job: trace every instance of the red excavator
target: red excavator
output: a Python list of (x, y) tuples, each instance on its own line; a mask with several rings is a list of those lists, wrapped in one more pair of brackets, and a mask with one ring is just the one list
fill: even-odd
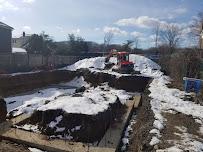
[(134, 63), (129, 61), (129, 53), (127, 52), (120, 52), (114, 49), (113, 49), (109, 55), (108, 54), (107, 60), (108, 62), (111, 57), (116, 57), (117, 61), (117, 65), (116, 68), (112, 69), (115, 71), (121, 73), (132, 73), (134, 70)]

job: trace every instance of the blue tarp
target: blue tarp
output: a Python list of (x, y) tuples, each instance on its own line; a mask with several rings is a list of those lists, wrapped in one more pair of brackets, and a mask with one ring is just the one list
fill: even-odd
[(186, 79), (185, 81), (184, 79), (184, 84), (185, 92), (189, 93), (190, 92), (195, 92), (197, 94), (200, 92), (201, 88), (201, 80), (195, 79)]

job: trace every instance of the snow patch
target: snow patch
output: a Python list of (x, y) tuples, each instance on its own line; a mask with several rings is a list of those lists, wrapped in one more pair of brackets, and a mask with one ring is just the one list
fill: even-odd
[(158, 64), (147, 58), (143, 56), (134, 54), (130, 54), (129, 59), (130, 61), (134, 63), (134, 66), (135, 70), (140, 71), (144, 70), (142, 69), (147, 69), (160, 70), (161, 68)]
[(149, 144), (152, 146), (157, 144), (161, 141), (155, 136), (153, 136)]
[(47, 151), (43, 151), (39, 149), (35, 148), (33, 148), (29, 147), (28, 149), (32, 152), (45, 152)]
[(32, 94), (19, 96), (5, 98), (5, 100), (7, 104), (7, 111), (12, 113), (13, 116), (17, 116), (23, 113), (26, 113), (31, 114), (34, 110), (43, 105), (48, 101), (54, 100), (56, 98), (61, 95), (66, 94), (73, 94), (75, 91), (75, 89), (62, 89), (54, 88), (50, 88), (48, 89), (40, 90), (37, 92)]
[(77, 131), (81, 129), (81, 126), (76, 126), (70, 130), (72, 131), (70, 132), (74, 132)]
[(77, 69), (88, 68), (103, 69), (104, 69), (105, 65), (105, 57), (94, 57), (96, 58), (91, 58), (80, 60), (74, 64), (64, 68), (62, 69), (67, 70), (76, 71)]
[[(150, 102), (152, 111), (153, 111), (155, 120), (153, 124), (153, 125), (156, 130), (151, 130), (150, 133), (155, 134), (152, 138), (151, 142), (151, 145), (159, 144), (160, 132), (164, 127), (165, 125), (165, 121), (166, 121), (162, 115), (163, 112), (168, 112), (173, 113), (180, 112), (187, 115), (191, 115), (201, 126), (200, 129), (200, 133), (203, 125), (203, 106), (202, 106), (191, 101), (185, 101), (182, 99), (185, 95), (189, 95), (188, 94), (184, 92), (177, 89), (171, 88), (166, 87), (168, 86), (166, 85), (170, 83), (170, 78), (166, 76), (162, 76), (154, 79), (150, 85), (149, 90), (151, 92), (148, 96), (152, 98)], [(187, 138), (188, 133), (187, 135), (185, 128), (181, 127), (183, 128), (176, 128), (183, 132), (185, 133), (181, 135), (185, 137), (185, 142), (189, 142), (190, 139), (191, 141), (191, 138)], [(197, 148), (201, 144), (197, 141), (195, 140), (192, 142), (190, 141), (190, 144)]]
[(22, 129), (27, 131), (31, 131), (36, 133), (40, 133), (40, 131), (37, 125), (26, 124), (21, 126), (15, 125), (13, 126), (17, 128), (19, 129)]
[(127, 150), (128, 144), (129, 146), (130, 135), (131, 135), (133, 130), (132, 127), (136, 122), (136, 114), (135, 113), (133, 114), (128, 126), (127, 127), (125, 131), (124, 137), (122, 139), (122, 145), (121, 150), (122, 152)]
[(65, 127), (59, 128), (60, 127), (56, 127), (56, 132), (55, 130), (56, 134), (58, 132), (63, 132), (65, 129)]
[[(53, 88), (49, 88), (47, 89), (39, 90), (39, 91), (32, 94), (17, 96), (5, 98), (5, 100), (7, 104), (7, 111), (12, 113), (13, 116), (17, 116), (23, 113), (27, 113), (29, 114), (33, 113), (33, 111), (50, 101), (53, 100), (54, 100), (60, 96), (65, 95), (70, 95), (74, 93), (75, 91), (75, 89), (69, 89)], [(71, 81), (67, 83), (63, 83), (63, 85), (64, 85), (77, 88), (82, 86), (89, 87), (89, 83), (85, 82), (83, 77), (76, 77)]]
[[(130, 54), (129, 57), (129, 61), (133, 62), (134, 64), (134, 70), (136, 71), (140, 71), (141, 75), (141, 76), (154, 77), (159, 77), (163, 75), (164, 74), (160, 71), (161, 67), (156, 63), (149, 59), (145, 57), (140, 55)], [(126, 74), (122, 74), (112, 71), (112, 69), (108, 70), (105, 70), (105, 57), (96, 57), (94, 58), (84, 59), (79, 61), (72, 65), (71, 65), (61, 69), (64, 70), (68, 70), (75, 71), (79, 69), (86, 68), (87, 68), (93, 72), (101, 72), (110, 74), (115, 75), (118, 77), (123, 76), (127, 75)], [(109, 60), (110, 63), (114, 63), (116, 67), (117, 61), (116, 57), (111, 57)]]
[(55, 120), (50, 122), (48, 126), (51, 128), (57, 127), (55, 126), (62, 120), (63, 116), (61, 115), (57, 117), (56, 116)]
[(128, 93), (123, 90), (116, 90), (106, 85), (102, 86), (99, 86), (95, 88), (90, 88), (83, 93), (82, 93), (78, 96), (64, 96), (60, 97), (55, 100), (52, 101), (45, 105), (43, 105), (37, 109), (37, 110), (41, 111), (61, 109), (66, 112), (69, 113), (77, 113), (91, 115), (97, 114), (100, 112), (102, 112), (108, 109), (109, 105), (109, 104), (114, 103), (117, 101), (117, 97), (118, 98), (123, 102), (121, 103), (125, 103), (126, 100), (130, 98), (130, 94), (129, 96)]
[(81, 77), (76, 77), (72, 80), (70, 82), (64, 83), (62, 84), (65, 85), (72, 87), (76, 87), (79, 88), (83, 86), (87, 87), (91, 86), (85, 81), (83, 76), (79, 76)]

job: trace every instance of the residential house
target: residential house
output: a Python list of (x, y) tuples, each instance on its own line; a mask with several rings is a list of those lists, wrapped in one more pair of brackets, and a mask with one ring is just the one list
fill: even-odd
[(12, 38), (12, 44), (13, 48), (25, 48), (26, 45), (29, 41), (31, 37), (31, 35), (26, 35), (24, 31), (22, 35), (22, 36), (18, 38)]
[(12, 41), (11, 43), (12, 39), (12, 32), (13, 28), (6, 24), (2, 22), (0, 22), (0, 53), (11, 53), (12, 51)]

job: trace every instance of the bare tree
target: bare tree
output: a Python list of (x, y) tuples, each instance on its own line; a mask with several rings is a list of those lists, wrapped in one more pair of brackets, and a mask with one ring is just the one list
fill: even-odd
[(201, 12), (197, 15), (198, 16), (194, 18), (190, 27), (191, 29), (191, 33), (195, 41), (195, 42), (197, 45), (198, 46), (201, 48), (203, 47), (202, 40), (203, 38), (201, 37), (202, 35), (200, 34), (203, 34), (203, 12)]
[(203, 12), (201, 12), (197, 15), (198, 16), (194, 18), (191, 25), (191, 30), (194, 35), (199, 36), (202, 30), (203, 22)]
[(114, 34), (110, 31), (110, 32), (105, 33), (104, 38), (104, 52), (107, 51), (108, 48), (113, 38)]
[(165, 25), (165, 26), (161, 32), (160, 31), (160, 36), (163, 42), (164, 43), (168, 46), (170, 50), (169, 49), (170, 53), (173, 53), (179, 42), (181, 38), (182, 33), (182, 29), (177, 26), (178, 25), (172, 24), (167, 24), (169, 25)]
[(132, 51), (131, 47), (133, 46), (134, 41), (132, 40), (128, 40), (124, 43), (123, 44), (122, 48), (124, 51), (131, 52)]
[(154, 38), (155, 46), (157, 49), (159, 40), (160, 30), (160, 23), (156, 23), (154, 26), (153, 31), (154, 36), (155, 34)]

